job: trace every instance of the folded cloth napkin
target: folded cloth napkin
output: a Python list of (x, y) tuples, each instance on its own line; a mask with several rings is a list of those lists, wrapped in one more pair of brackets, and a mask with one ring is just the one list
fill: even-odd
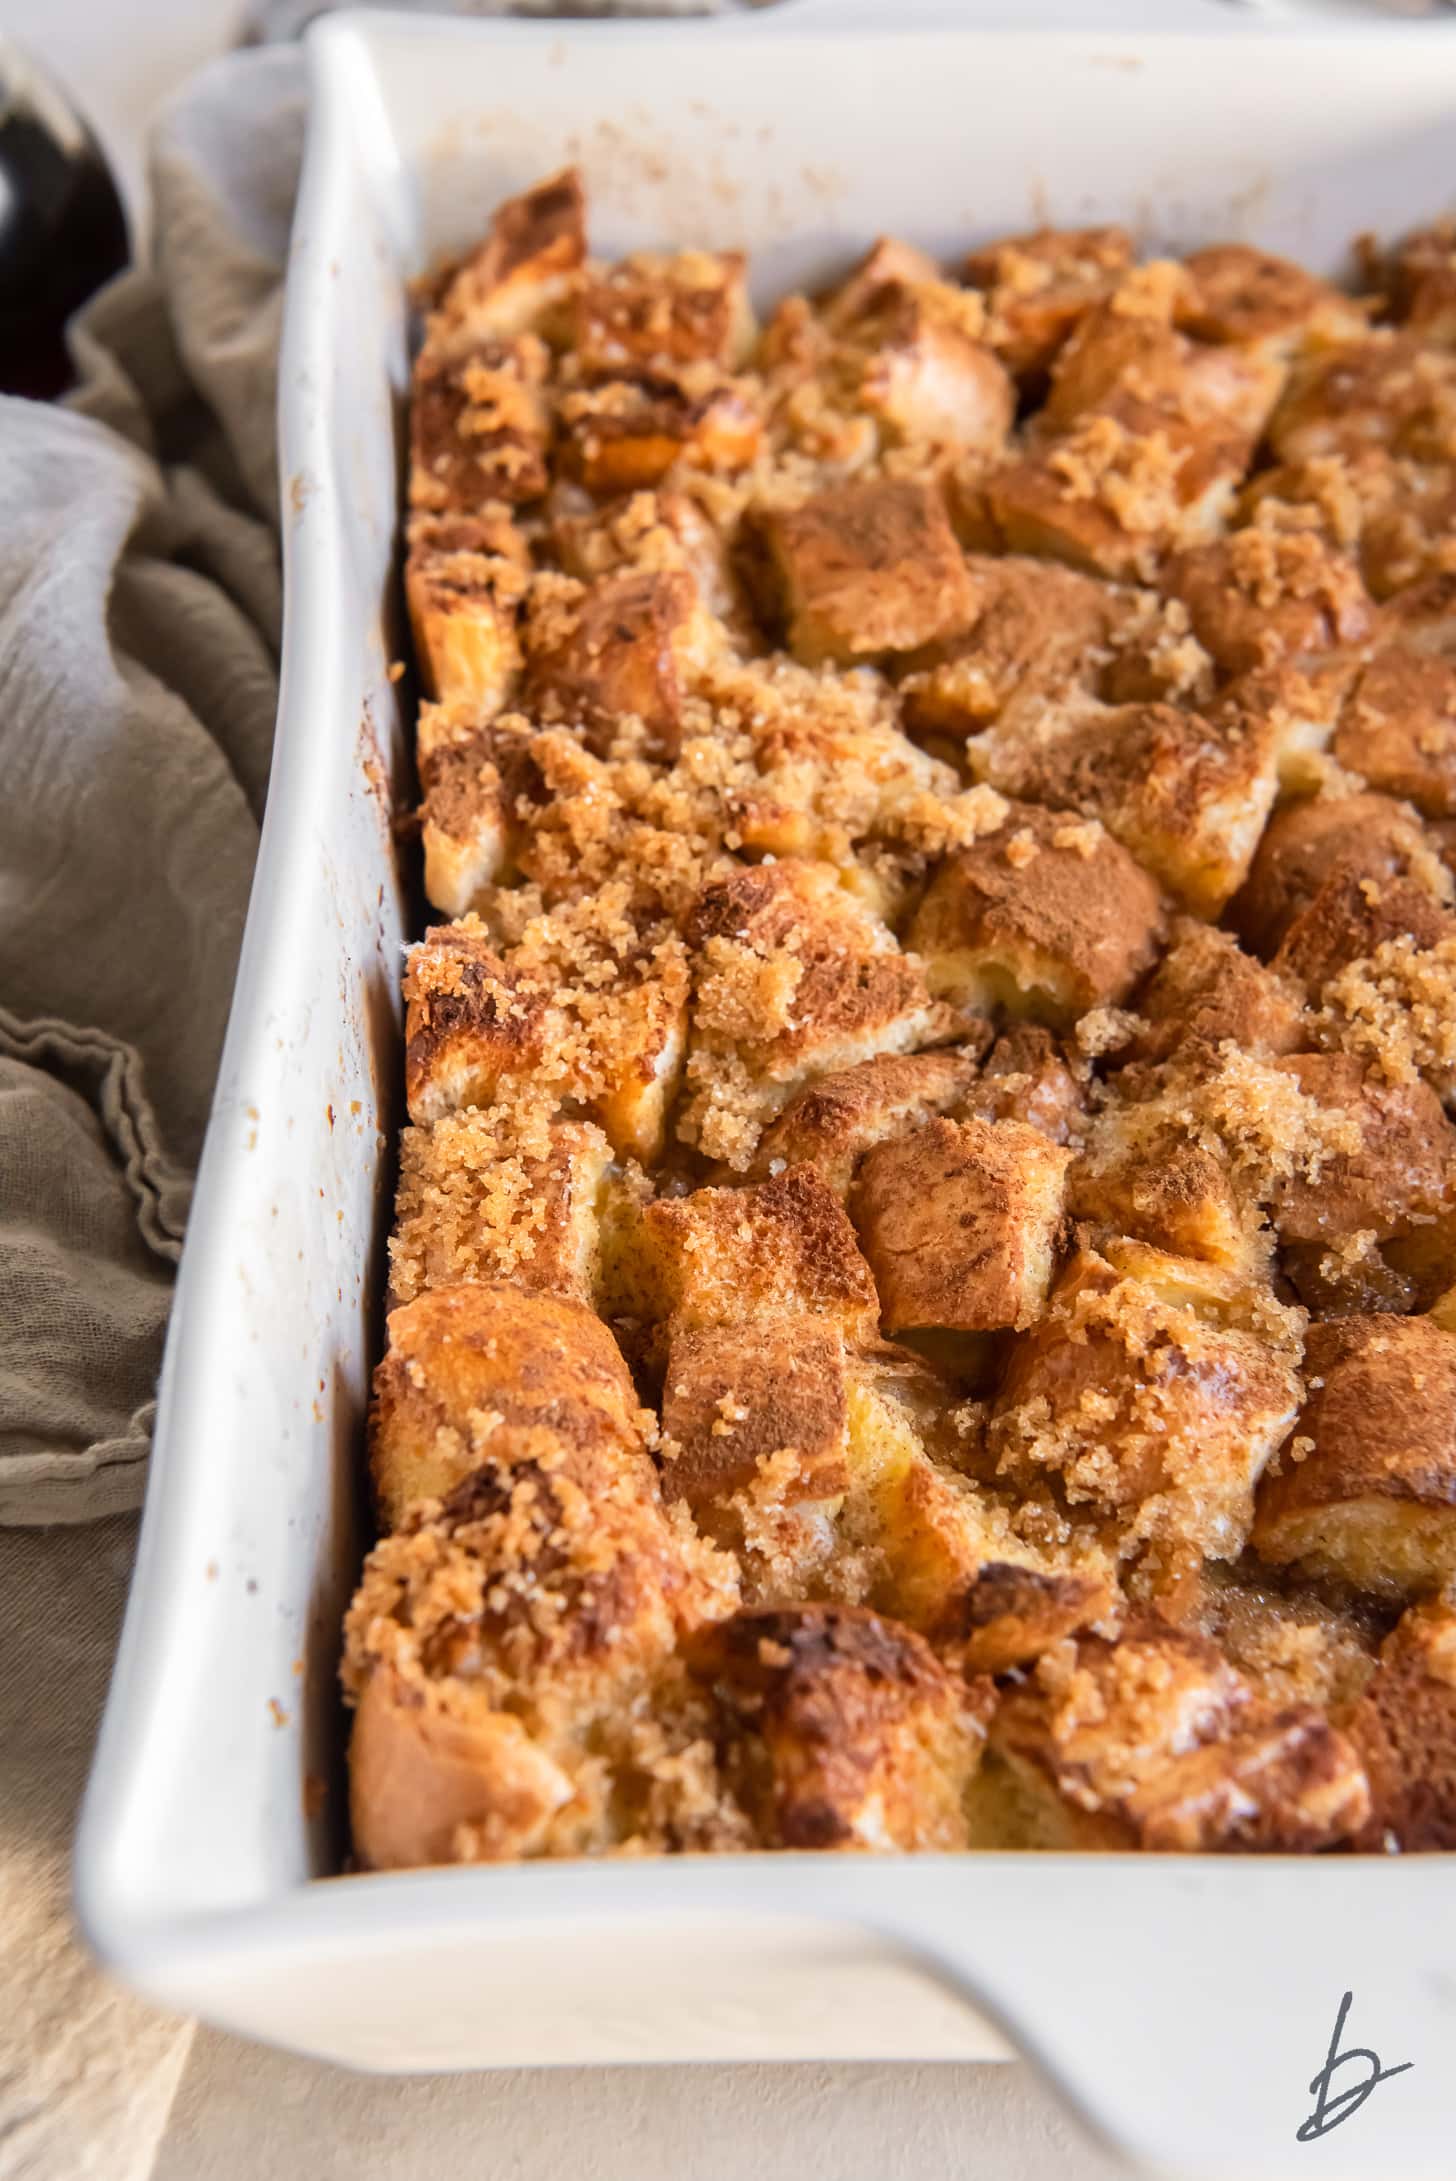
[(268, 772), (281, 616), (273, 414), (281, 281), (303, 132), (301, 56), (281, 48), (219, 62), (160, 120), (152, 150), (154, 257), (97, 297), (73, 330), (81, 387), (65, 409), (3, 400), (0, 408), (0, 1113), (0, 1526), (0, 2070), (0, 2174), (7, 2181), (141, 2181), (150, 2171), (191, 2032), (119, 1992), (92, 1965), (69, 1928), (69, 1847), (130, 1569), (162, 1340), (242, 930)]

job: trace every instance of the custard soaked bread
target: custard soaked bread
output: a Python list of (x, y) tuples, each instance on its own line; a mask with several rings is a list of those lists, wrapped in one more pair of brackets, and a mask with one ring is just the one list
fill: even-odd
[(885, 236), (823, 292), (764, 303), (734, 249), (591, 253), (581, 181), (568, 171), (500, 207), (479, 247), (429, 286), (411, 412), (405, 593), (423, 695), (417, 730), (424, 888), (435, 915), (404, 965), (407, 1106), (369, 1450), (379, 1529), (345, 1631), (355, 1855), (365, 1867), (652, 1851), (1028, 1848), (1391, 1852), (1456, 1846), (1456, 398), (1456, 276), (1443, 228), (1368, 257), (1364, 298), (1239, 243), (1139, 263), (1124, 229), (1044, 230), (980, 244), (951, 267)]

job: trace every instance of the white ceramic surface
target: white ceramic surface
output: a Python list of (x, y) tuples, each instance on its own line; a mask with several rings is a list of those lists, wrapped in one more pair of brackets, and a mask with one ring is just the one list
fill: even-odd
[[(91, 1942), (123, 1977), (169, 2004), (296, 2049), (382, 2070), (645, 2058), (977, 2056), (1005, 2049), (994, 2021), (1125, 2149), (1193, 2173), (1448, 2174), (1456, 1981), (1443, 1964), (1450, 1863), (1041, 1857), (705, 1859), (341, 1877), (337, 1623), (361, 1550), (359, 1451), (397, 1112), (399, 948), (412, 914), (388, 823), (409, 792), (405, 739), (386, 664), (399, 648), (395, 562), (407, 274), (478, 233), (496, 199), (570, 156), (585, 164), (600, 247), (673, 239), (750, 245), (763, 294), (824, 272), (885, 227), (942, 251), (1029, 221), (1132, 217), (1147, 242), (1185, 246), (1233, 232), (1335, 270), (1355, 229), (1395, 229), (1447, 204), (1456, 40), (1441, 29), (1296, 28), (1187, 4), (1098, 30), (971, 26), (948, 0), (881, 0), (800, 0), (771, 14), (638, 27), (334, 17), (313, 32), (314, 120), (293, 249), (281, 400), (289, 598), (278, 744), (247, 940), (172, 1328), (137, 1580), (78, 1847), (77, 1903)], [(1356, 1995), (1345, 2040), (1414, 2064), (1317, 2145), (1296, 2144), (1344, 1990)]]

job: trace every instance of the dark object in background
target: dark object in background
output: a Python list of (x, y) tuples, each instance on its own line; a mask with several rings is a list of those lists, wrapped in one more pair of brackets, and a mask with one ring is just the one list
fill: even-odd
[(0, 35), (0, 391), (47, 399), (64, 391), (73, 376), (63, 333), (71, 313), (129, 261), (130, 247), (124, 211), (107, 163), (88, 127), (54, 82), (8, 39)]

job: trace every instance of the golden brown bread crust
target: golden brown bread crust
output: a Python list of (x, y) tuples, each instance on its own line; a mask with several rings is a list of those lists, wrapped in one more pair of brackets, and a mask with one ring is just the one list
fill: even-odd
[(1445, 1601), (1433, 1600), (1409, 1610), (1385, 1643), (1380, 1667), (1349, 1716), (1348, 1731), (1367, 1768), (1372, 1792), (1372, 1810), (1367, 1828), (1354, 1845), (1374, 1851), (1448, 1851), (1456, 1847), (1456, 1612)]
[(1044, 1307), (1064, 1223), (1064, 1185), (1071, 1154), (1023, 1123), (936, 1118), (912, 1134), (877, 1146), (866, 1155), (852, 1193), (851, 1210), (880, 1293), (884, 1330), (893, 1335), (916, 1327), (981, 1332), (1032, 1325)]
[(1260, 1484), (1253, 1543), (1264, 1559), (1344, 1581), (1370, 1595), (1405, 1598), (1426, 1594), (1456, 1576), (1456, 1337), (1423, 1318), (1374, 1313), (1315, 1324), (1309, 1330), (1305, 1358), (1306, 1398), (1285, 1449)]
[[(501, 207), (482, 246), (432, 284), (411, 420), (405, 591), (426, 698), (416, 732), (427, 894), (447, 919), (410, 953), (406, 979), (409, 1102), (372, 1446), (387, 1537), (371, 1556), (347, 1631), (356, 1845), (364, 1863), (791, 1846), (1088, 1845), (1182, 1850), (1421, 1846), (1444, 1836), (1443, 1605), (1421, 1606), (1373, 1664), (1396, 1610), (1456, 1577), (1451, 1361), (1456, 1331), (1456, 1073), (1456, 546), (1456, 286), (1451, 233), (1433, 228), (1373, 267), (1373, 307), (1236, 243), (1136, 266), (1121, 230), (1045, 231), (976, 251), (960, 284), (921, 251), (886, 237), (826, 293), (785, 298), (757, 332), (740, 255), (692, 250), (590, 261), (579, 179), (569, 172)], [(998, 1755), (976, 1766), (993, 1704)]]
[(999, 1006), (1054, 1028), (1065, 1027), (1093, 1008), (1119, 1005), (1153, 964), (1164, 929), (1163, 901), (1156, 883), (1095, 820), (1063, 816), (1030, 806), (1013, 806), (1002, 828), (944, 861), (908, 931), (909, 944), (925, 961), (929, 987), (986, 1014)]
[[(763, 1135), (750, 1174), (757, 1180), (794, 1165), (812, 1165), (836, 1195), (844, 1199), (863, 1156), (879, 1142), (906, 1135), (975, 1094), (978, 1055), (974, 1045), (922, 1053), (881, 1056), (819, 1078), (796, 1096)], [(983, 1048), (991, 1042), (988, 1024), (977, 1042)]]
[(724, 1763), (767, 1846), (844, 1850), (964, 1847), (968, 1842), (961, 1798), (983, 1748), (988, 1690), (953, 1679), (921, 1638), (863, 1608), (808, 1607), (793, 1611), (743, 1613), (701, 1630), (686, 1647), (693, 1673), (711, 1686), (727, 1740)]
[(427, 1290), (390, 1313), (387, 1353), (375, 1371), (370, 1426), (370, 1460), (376, 1495), (388, 1521), (396, 1525), (412, 1502), (444, 1496), (487, 1459), (497, 1434), (536, 1427), (549, 1432), (577, 1467), (583, 1487), (603, 1476), (621, 1477), (639, 1487), (651, 1481), (641, 1411), (621, 1353), (606, 1326), (583, 1304), (499, 1283), (479, 1282)]
[(763, 540), (779, 585), (789, 645), (795, 656), (812, 665), (832, 660), (847, 665), (912, 651), (955, 635), (973, 616), (974, 594), (938, 492), (915, 482), (847, 483), (819, 494), (795, 508), (768, 512), (762, 523)]

